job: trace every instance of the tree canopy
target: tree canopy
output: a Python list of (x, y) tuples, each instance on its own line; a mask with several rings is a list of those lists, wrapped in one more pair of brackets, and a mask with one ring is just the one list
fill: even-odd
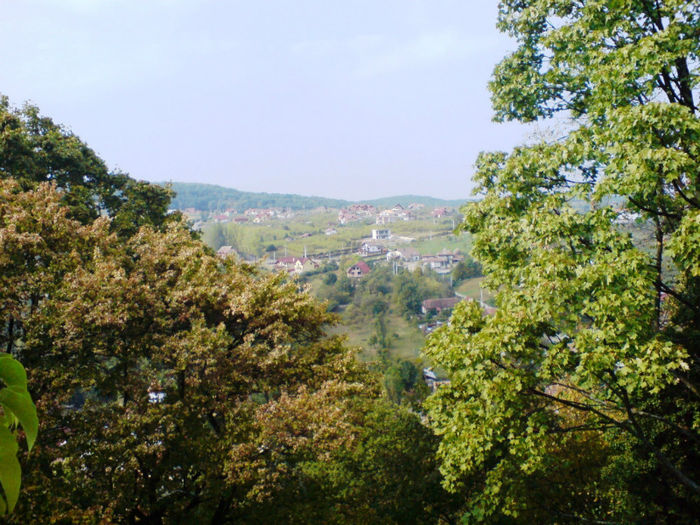
[[(499, 3), (499, 28), (517, 40), (517, 49), (496, 67), (490, 87), (497, 120), (554, 121), (566, 133), (505, 152), (482, 153), (477, 163), (476, 181), (481, 200), (464, 208), (465, 216), (461, 229), (474, 235), (473, 257), (483, 266), (487, 286), (496, 294), (497, 314), (487, 318), (476, 304), (460, 304), (448, 325), (434, 333), (425, 352), (448, 372), (451, 382), (427, 401), (433, 427), (442, 437), (439, 453), (448, 488), (471, 493), (469, 521), (497, 521), (505, 516), (526, 522), (578, 519), (674, 522), (693, 521), (700, 503), (700, 263), (700, 123), (697, 104), (700, 55), (700, 5), (684, 0), (641, 0), (533, 1), (505, 0)], [(573, 458), (589, 458), (585, 466)]]
[(172, 193), (169, 189), (133, 179), (126, 174), (111, 172), (101, 158), (75, 134), (39, 113), (38, 107), (27, 104), (20, 109), (11, 108), (8, 97), (0, 96), (0, 178), (12, 178), (20, 182), (25, 190), (31, 188), (42, 182), (52, 182), (62, 190), (62, 202), (69, 207), (71, 216), (82, 223), (91, 222), (103, 214), (113, 218), (111, 228), (123, 234), (133, 234), (142, 223), (159, 227), (165, 220)]

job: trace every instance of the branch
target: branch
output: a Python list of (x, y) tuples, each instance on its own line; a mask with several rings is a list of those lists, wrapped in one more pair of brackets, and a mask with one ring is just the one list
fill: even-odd
[(633, 434), (651, 451), (660, 463), (670, 471), (681, 483), (685, 485), (697, 494), (700, 494), (700, 486), (686, 475), (674, 465), (670, 461), (661, 451), (650, 442), (637, 422), (635, 417), (634, 410), (631, 406), (627, 393), (623, 389), (623, 402), (626, 408), (630, 422), (634, 430)]
[(697, 199), (687, 196), (680, 187), (678, 179), (675, 179), (671, 182), (678, 193), (687, 203), (696, 208), (700, 208), (700, 203)]
[(642, 210), (653, 215), (660, 215), (669, 218), (678, 219), (678, 220), (682, 219), (682, 215), (674, 213), (672, 213), (662, 209), (654, 209), (644, 206), (638, 201), (631, 197), (628, 197), (628, 199), (633, 205)]

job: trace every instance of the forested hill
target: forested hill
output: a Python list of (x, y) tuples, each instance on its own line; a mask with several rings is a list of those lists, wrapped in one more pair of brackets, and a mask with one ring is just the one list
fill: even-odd
[[(295, 209), (311, 209), (323, 206), (335, 208), (346, 207), (354, 202), (343, 200), (290, 194), (245, 192), (220, 186), (207, 184), (174, 182), (170, 184), (176, 195), (172, 202), (171, 206), (176, 209), (194, 208), (205, 211), (217, 211), (232, 208), (238, 210), (244, 210), (250, 208), (262, 208), (275, 207)], [(457, 207), (464, 203), (465, 199), (453, 200), (445, 200), (430, 197), (407, 195), (365, 201), (361, 202), (381, 207), (392, 206), (396, 204), (407, 205), (414, 202), (423, 204), (427, 206), (444, 206)]]
[(403, 206), (413, 203), (418, 203), (430, 207), (437, 207), (441, 206), (452, 207), (459, 207), (465, 204), (469, 199), (465, 198), (461, 199), (454, 199), (448, 200), (425, 196), (407, 195), (402, 195), (398, 196), (395, 196), (371, 200), (360, 201), (361, 203), (370, 204), (379, 207), (390, 207), (397, 204), (401, 204)]

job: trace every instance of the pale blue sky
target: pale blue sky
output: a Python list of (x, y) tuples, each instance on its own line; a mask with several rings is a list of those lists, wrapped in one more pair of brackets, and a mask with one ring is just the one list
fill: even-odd
[(249, 191), (266, 191), (358, 199), (410, 193), (460, 199), (470, 194), (473, 165), (479, 150), (509, 149), (525, 139), (525, 127), (492, 123), (487, 83), (494, 65), (514, 45), (496, 30), (496, 0), (229, 0), (0, 0), (0, 90), (17, 106), (28, 99), (90, 144), (110, 165), (140, 179), (214, 183)]

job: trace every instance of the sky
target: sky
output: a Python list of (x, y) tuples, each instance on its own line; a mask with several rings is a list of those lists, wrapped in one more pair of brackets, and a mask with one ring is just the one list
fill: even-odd
[(0, 90), (16, 106), (28, 101), (85, 140), (110, 166), (143, 180), (210, 183), (245, 190), (313, 195), (354, 200), (409, 194), (455, 199), (470, 196), (474, 161), (481, 150), (508, 150), (527, 139), (531, 130), (516, 123), (493, 123), (487, 84), (494, 66), (515, 44), (496, 30), (497, 1), (485, 0), (0, 0)]

